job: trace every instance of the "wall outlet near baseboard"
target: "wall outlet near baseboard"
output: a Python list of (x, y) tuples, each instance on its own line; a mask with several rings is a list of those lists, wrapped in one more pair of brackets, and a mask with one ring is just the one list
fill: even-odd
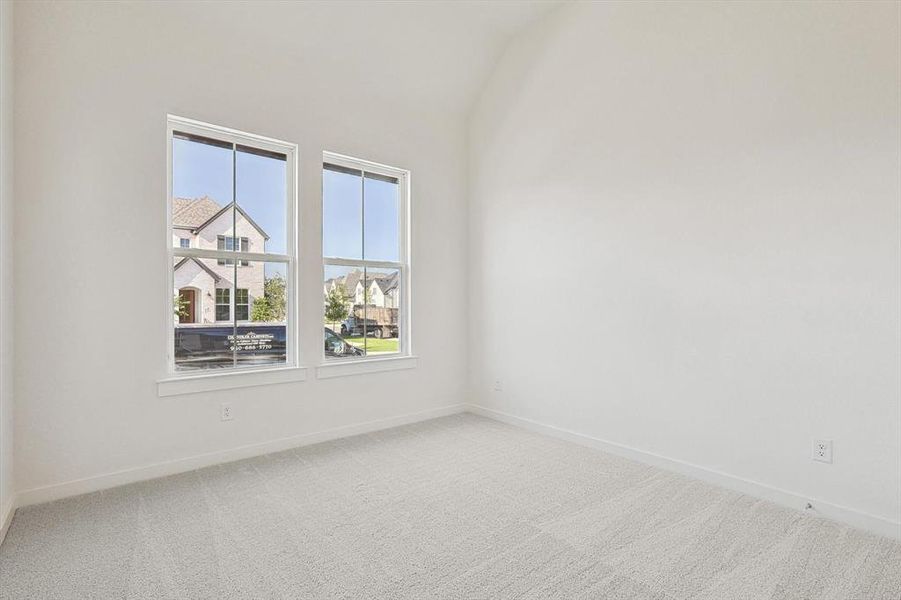
[(833, 444), (832, 440), (818, 439), (814, 439), (812, 447), (812, 460), (831, 464), (833, 461)]
[(499, 380), (495, 380), (493, 389), (497, 392), (503, 391), (503, 384), (502, 380), (498, 379)]
[(220, 416), (222, 421), (226, 421), (233, 420), (234, 417), (232, 407), (230, 403), (223, 403), (220, 407)]

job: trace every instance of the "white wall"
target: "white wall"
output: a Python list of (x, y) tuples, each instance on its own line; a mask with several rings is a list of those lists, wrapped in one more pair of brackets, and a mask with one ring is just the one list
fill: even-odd
[[(45, 497), (31, 490), (127, 469), (456, 404), (464, 400), (466, 375), (464, 353), (465, 305), (465, 261), (457, 247), (466, 230), (464, 110), (448, 105), (423, 109), (413, 91), (390, 101), (379, 93), (397, 84), (393, 65), (374, 62), (368, 77), (343, 62), (379, 45), (379, 31), (349, 36), (365, 46), (340, 49), (325, 42), (349, 37), (326, 26), (364, 27), (366, 6), (341, 21), (321, 12), (339, 8), (321, 4), (255, 4), (159, 3), (56, 3), (17, 4), (16, 122), (17, 142), (16, 299), (18, 303), (16, 458), (19, 490), (28, 498)], [(359, 376), (285, 384), (165, 398), (156, 397), (156, 380), (166, 372), (165, 279), (166, 117), (167, 112), (295, 142), (300, 145), (301, 259), (302, 362), (311, 366), (320, 358), (322, 285), (319, 257), (321, 151), (332, 150), (412, 170), (414, 291), (415, 313), (440, 317), (416, 319), (413, 340), (418, 369)], [(408, 76), (406, 86), (426, 85), (430, 56), (405, 53), (397, 58), (405, 67), (420, 67), (423, 77)], [(219, 405), (231, 400), (235, 421), (219, 422)], [(128, 237), (99, 234), (112, 230), (128, 231)]]
[[(471, 361), (474, 401), (489, 408), (692, 464), (849, 509), (891, 525), (901, 520), (901, 433), (899, 197), (899, 3), (735, 3), (576, 3), (518, 36), (495, 71), (471, 120)], [(810, 460), (812, 437), (833, 438), (836, 460), (831, 466)]]
[(0, 1), (0, 541), (2, 541), (2, 529), (12, 509), (14, 495), (13, 426), (14, 402), (13, 397), (13, 339), (14, 335), (13, 286), (13, 165), (13, 3)]

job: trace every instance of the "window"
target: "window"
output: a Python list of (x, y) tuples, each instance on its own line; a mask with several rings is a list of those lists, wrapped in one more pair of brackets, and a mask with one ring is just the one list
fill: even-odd
[(226, 288), (216, 289), (216, 321), (231, 321), (230, 311), (231, 313), (230, 298), (230, 289)]
[(323, 168), (323, 223), (325, 359), (354, 359), (406, 355), (410, 355), (409, 316), (409, 277), (407, 228), (409, 203), (408, 194), (409, 173), (404, 170), (325, 152)]
[(167, 325), (170, 331), (169, 356), (170, 370), (176, 373), (244, 367), (279, 367), (296, 365), (296, 346), (294, 302), (297, 249), (294, 219), (296, 212), (296, 145), (175, 117), (168, 118), (170, 152), (169, 209), (171, 285), (168, 302), (174, 304), (174, 316)]
[[(221, 250), (234, 251), (236, 250), (236, 246), (240, 243), (240, 252), (249, 252), (249, 238), (241, 236), (240, 241), (232, 237), (217, 236), (217, 249)], [(230, 265), (234, 263), (231, 259), (219, 259), (218, 264), (223, 265)], [(249, 262), (243, 260), (238, 263), (242, 266), (249, 266)]]
[(236, 314), (235, 319), (238, 321), (247, 321), (249, 318), (249, 294), (247, 288), (238, 288), (236, 291), (236, 297), (235, 304)]
[[(243, 252), (249, 252), (249, 239), (243, 236), (240, 240), (240, 250)], [(242, 266), (250, 266), (249, 261), (243, 260), (238, 263)]]

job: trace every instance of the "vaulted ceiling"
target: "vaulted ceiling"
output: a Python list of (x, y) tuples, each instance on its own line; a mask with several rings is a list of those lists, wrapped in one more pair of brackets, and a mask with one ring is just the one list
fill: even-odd
[(173, 32), (188, 36), (199, 27), (221, 31), (225, 39), (232, 40), (238, 51), (253, 49), (253, 56), (271, 56), (273, 61), (296, 67), (297, 73), (314, 74), (329, 68), (332, 77), (347, 78), (360, 93), (395, 103), (402, 102), (438, 110), (467, 111), (509, 39), (522, 28), (551, 10), (559, 2), (530, 0), (508, 1), (441, 1), (397, 2), (354, 1), (267, 3), (218, 3), (213, 11), (206, 3), (170, 3), (166, 9)]

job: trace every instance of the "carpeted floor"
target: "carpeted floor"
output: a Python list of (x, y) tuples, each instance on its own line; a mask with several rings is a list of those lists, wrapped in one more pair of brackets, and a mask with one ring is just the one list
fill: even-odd
[(19, 510), (0, 550), (0, 598), (177, 598), (181, 599), (224, 598), (427, 598), (756, 599), (901, 599), (901, 543), (870, 535), (674, 474), (468, 414), (449, 417), (192, 472)]

